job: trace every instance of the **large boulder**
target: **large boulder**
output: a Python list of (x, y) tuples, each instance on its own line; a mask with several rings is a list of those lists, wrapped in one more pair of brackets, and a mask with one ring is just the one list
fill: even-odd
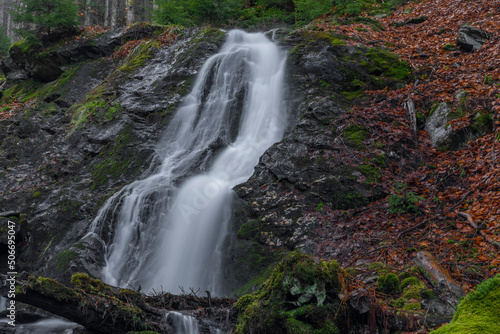
[(456, 43), (462, 50), (469, 52), (477, 51), (486, 41), (491, 36), (486, 32), (477, 28), (466, 25), (461, 27), (457, 36)]

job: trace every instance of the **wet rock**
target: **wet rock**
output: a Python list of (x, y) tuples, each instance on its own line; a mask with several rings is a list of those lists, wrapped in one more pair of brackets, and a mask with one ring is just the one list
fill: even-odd
[(492, 38), (487, 32), (477, 28), (467, 25), (463, 25), (460, 29), (456, 39), (456, 44), (464, 51), (470, 52), (477, 51), (486, 41), (486, 40)]

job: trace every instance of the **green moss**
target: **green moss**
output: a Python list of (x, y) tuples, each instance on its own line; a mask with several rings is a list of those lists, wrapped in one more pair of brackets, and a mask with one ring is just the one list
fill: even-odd
[(342, 39), (348, 38), (348, 36), (344, 36), (337, 34), (335, 34), (329, 31), (304, 31), (303, 33), (303, 37), (305, 37), (309, 42), (317, 40), (322, 40), (327, 42), (331, 45), (333, 46), (346, 45), (346, 42)]
[(62, 212), (69, 215), (72, 215), (78, 212), (79, 208), (83, 205), (83, 203), (66, 198), (59, 202), (57, 208)]
[[(421, 291), (427, 289), (424, 283), (415, 277), (411, 276), (404, 279), (401, 283), (400, 288), (403, 292), (401, 297), (394, 302), (394, 306), (398, 307), (402, 307), (407, 305), (410, 300), (421, 300)], [(420, 310), (420, 304), (419, 307)]]
[(421, 291), (421, 297), (424, 299), (432, 299), (436, 298), (436, 293), (433, 291), (429, 289), (425, 289)]
[(130, 73), (134, 72), (135, 70), (144, 65), (145, 61), (151, 58), (153, 53), (154, 49), (159, 47), (158, 41), (154, 40), (149, 41), (145, 41), (135, 47), (127, 56), (124, 60), (122, 65), (117, 69), (120, 71)]
[(60, 302), (77, 301), (82, 297), (75, 291), (71, 289), (52, 279), (40, 277), (36, 279), (32, 276), (29, 281), (30, 283), (30, 287), (43, 295), (54, 297)]
[(286, 333), (301, 333), (305, 331), (310, 333), (323, 327), (330, 313), (326, 312), (320, 321), (312, 319), (308, 309), (323, 310), (327, 309), (332, 311), (337, 308), (339, 304), (332, 305), (333, 300), (337, 300), (336, 295), (340, 292), (341, 284), (339, 280), (340, 268), (336, 262), (314, 261), (312, 257), (296, 252), (292, 252), (282, 261), (273, 268), (271, 276), (260, 287), (254, 294), (242, 296), (235, 305), (238, 315), (237, 327), (235, 333), (263, 332), (267, 333), (271, 332), (276, 328), (284, 328)]
[(366, 182), (371, 184), (372, 183), (378, 183), (381, 179), (381, 173), (379, 169), (378, 168), (371, 165), (363, 164), (362, 164), (358, 166), (358, 170), (366, 177)]
[(100, 280), (89, 277), (89, 275), (85, 273), (75, 273), (71, 278), (71, 282), (75, 287), (83, 290), (89, 293), (97, 294), (98, 293), (109, 293), (111, 292), (110, 288), (101, 281)]
[(11, 53), (14, 48), (17, 48), (21, 50), (24, 54), (29, 55), (31, 52), (31, 50), (35, 45), (30, 41), (26, 38), (24, 38), (10, 45), (9, 49), (9, 53)]
[(99, 161), (94, 167), (91, 173), (92, 179), (93, 180), (92, 189), (100, 186), (106, 182), (110, 178), (117, 179), (125, 172), (132, 161), (132, 159), (129, 148), (127, 149), (128, 144), (132, 142), (132, 135), (131, 128), (128, 127), (116, 138), (114, 142), (106, 146), (106, 148), (100, 154), (96, 160)]
[(456, 46), (453, 44), (445, 44), (447, 45), (443, 45), (441, 48), (446, 51), (452, 51), (456, 50)]
[(330, 198), (331, 202), (331, 209), (346, 209), (357, 208), (368, 204), (368, 199), (362, 193), (355, 191), (344, 191), (346, 192), (336, 193)]
[(358, 149), (363, 150), (365, 149), (365, 146), (363, 145), (363, 141), (367, 139), (369, 136), (368, 130), (363, 126), (358, 124), (350, 124), (344, 129), (343, 134), (344, 138), (351, 143), (351, 145)]
[(287, 319), (286, 320), (286, 325), (287, 333), (294, 334), (309, 334), (313, 332), (313, 329), (311, 325), (302, 322), (293, 318), (289, 318)]
[(384, 168), (386, 167), (386, 156), (383, 154), (377, 154), (372, 160), (373, 163), (379, 167)]
[(77, 258), (77, 254), (73, 251), (68, 249), (63, 251), (56, 255), (53, 259), (54, 262), (55, 260), (55, 269), (59, 270), (60, 271), (67, 271), (68, 269), (69, 263), (73, 260)]
[(403, 310), (410, 310), (408, 311), (420, 310), (421, 308), (421, 303), (419, 302), (416, 302), (412, 303), (408, 303), (403, 306)]
[(399, 293), (400, 291), (400, 281), (397, 275), (393, 273), (388, 273), (390, 274), (380, 276), (377, 281), (377, 287), (379, 291), (385, 294), (394, 295)]
[(471, 334), (500, 333), (500, 275), (497, 275), (476, 287), (475, 291), (471, 292), (461, 301), (451, 322), (435, 331), (431, 332), (433, 334)]
[(88, 94), (83, 102), (74, 106), (71, 111), (73, 114), (72, 129), (82, 128), (85, 124), (89, 123), (102, 124), (116, 119), (121, 115), (123, 108), (119, 103), (119, 102), (107, 96), (96, 94)]
[(243, 224), (240, 228), (237, 233), (238, 238), (245, 239), (253, 239), (260, 230), (261, 230), (262, 226), (260, 219), (258, 220), (253, 220)]
[(396, 80), (404, 81), (409, 78), (410, 72), (410, 68), (408, 63), (400, 61), (399, 56), (387, 50), (378, 48), (370, 48), (366, 55), (368, 62), (362, 62), (361, 65), (367, 68), (370, 73), (374, 75), (390, 78)]
[(476, 132), (483, 133), (488, 133), (492, 131), (494, 123), (491, 114), (485, 113), (482, 114), (474, 118), (473, 128)]

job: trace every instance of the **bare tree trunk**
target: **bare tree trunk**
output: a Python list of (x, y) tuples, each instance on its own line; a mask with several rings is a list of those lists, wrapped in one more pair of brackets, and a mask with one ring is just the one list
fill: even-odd
[[(135, 15), (134, 6), (134, 0), (126, 0), (126, 25), (128, 26), (133, 24), (134, 22)], [(138, 2), (137, 0), (135, 1)]]

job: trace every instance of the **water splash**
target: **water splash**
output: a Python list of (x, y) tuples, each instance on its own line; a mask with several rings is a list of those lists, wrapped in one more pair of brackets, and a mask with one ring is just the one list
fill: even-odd
[(146, 291), (163, 289), (172, 292), (179, 292), (179, 286), (211, 291), (214, 296), (225, 293), (221, 284), (221, 274), (224, 246), (228, 233), (234, 186), (245, 181), (251, 176), (260, 156), (274, 143), (281, 139), (287, 123), (282, 98), (282, 90), (285, 60), (278, 48), (261, 33), (249, 34), (238, 30), (229, 32), (226, 42), (219, 53), (209, 58), (200, 71), (192, 90), (171, 120), (157, 149), (157, 153), (162, 162), (157, 171), (147, 178), (132, 183), (110, 199), (100, 211), (93, 223), (90, 232), (106, 239), (102, 230), (111, 219), (115, 221), (114, 235), (107, 248), (106, 265), (103, 269), (104, 280), (113, 285), (141, 287)]

